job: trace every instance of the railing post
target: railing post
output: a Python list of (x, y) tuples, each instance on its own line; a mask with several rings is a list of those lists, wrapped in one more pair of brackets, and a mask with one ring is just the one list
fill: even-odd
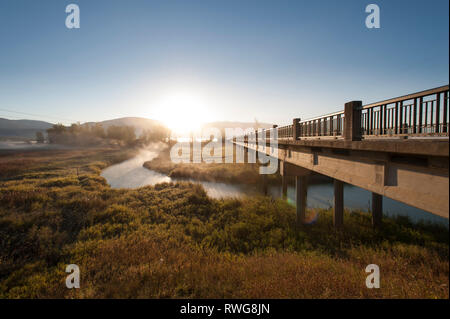
[(345, 104), (344, 117), (344, 139), (350, 141), (361, 141), (361, 117), (362, 101), (352, 101)]
[(329, 130), (329, 135), (332, 136), (334, 135), (333, 129), (334, 131), (333, 122), (333, 116), (330, 116), (329, 121), (330, 121)]
[(446, 92), (444, 92), (443, 109), (443, 128), (442, 132), (445, 133), (447, 133), (447, 115), (448, 97), (448, 93)]
[(378, 135), (382, 135), (383, 119), (383, 106), (380, 106), (380, 108), (378, 114)]
[[(274, 131), (279, 129), (277, 129), (278, 127), (279, 126), (274, 124), (272, 128), (273, 128)], [(278, 133), (276, 136), (278, 137)], [(275, 137), (275, 134), (274, 135)]]
[(440, 133), (440, 98), (441, 93), (437, 93), (436, 100), (436, 110), (435, 127), (435, 133)]
[(298, 139), (299, 137), (299, 126), (300, 118), (294, 118), (293, 121), (293, 127), (292, 125), (293, 131), (293, 137), (294, 141)]
[(399, 108), (399, 120), (398, 122), (399, 128), (397, 132), (399, 134), (404, 134), (404, 129), (403, 108), (403, 101), (401, 101), (397, 103)]
[(374, 135), (374, 124), (375, 120), (374, 113), (374, 109), (372, 106), (370, 109), (370, 129), (369, 133), (370, 135)]
[(248, 155), (249, 150), (248, 149), (249, 145), (248, 140), (249, 142), (248, 135), (244, 135), (244, 163), (248, 163), (249, 162)]
[(394, 116), (394, 134), (398, 134), (400, 132), (398, 131), (399, 125), (399, 117), (398, 119), (399, 111), (398, 113), (399, 107), (399, 102), (397, 102), (395, 103)]
[(419, 133), (423, 133), (423, 97), (420, 97), (419, 100)]
[(337, 126), (336, 130), (337, 128), (337, 134), (335, 135), (341, 135), (341, 136), (343, 135), (341, 122), (341, 114), (338, 114), (337, 117), (336, 126)]

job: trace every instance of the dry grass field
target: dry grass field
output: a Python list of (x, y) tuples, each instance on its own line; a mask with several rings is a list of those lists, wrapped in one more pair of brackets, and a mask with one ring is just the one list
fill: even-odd
[[(369, 213), (346, 211), (344, 229), (338, 232), (333, 229), (331, 210), (309, 211), (318, 215), (317, 223), (295, 227), (295, 208), (283, 201), (264, 197), (217, 200), (209, 198), (201, 186), (188, 183), (161, 184), (134, 189), (111, 189), (99, 174), (103, 168), (133, 156), (137, 150), (105, 148), (99, 149), (5, 153), (0, 154), (0, 298), (449, 298), (449, 230), (436, 225), (414, 224), (404, 218), (385, 218), (382, 231), (372, 231)], [(81, 274), (81, 289), (67, 289), (65, 285), (65, 267), (69, 264), (78, 264)], [(367, 264), (377, 264), (380, 268), (382, 286), (378, 289), (368, 289), (365, 284)]]

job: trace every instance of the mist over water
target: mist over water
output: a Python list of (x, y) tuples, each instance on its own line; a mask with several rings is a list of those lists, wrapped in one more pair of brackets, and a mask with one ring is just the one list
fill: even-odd
[(239, 198), (249, 194), (258, 194), (256, 187), (252, 189), (243, 185), (232, 184), (228, 184), (217, 182), (201, 182), (188, 179), (176, 179), (152, 170), (143, 167), (144, 163), (153, 159), (168, 146), (164, 144), (155, 143), (141, 150), (138, 155), (133, 158), (118, 164), (108, 167), (102, 171), (101, 176), (105, 178), (110, 186), (114, 188), (137, 188), (149, 185), (154, 185), (160, 183), (168, 182), (187, 181), (202, 184), (209, 197), (216, 198), (235, 197)]
[(137, 188), (148, 185), (154, 185), (159, 183), (170, 182), (171, 178), (163, 174), (149, 170), (143, 167), (144, 162), (149, 161), (156, 157), (163, 148), (163, 144), (153, 144), (147, 148), (140, 151), (138, 155), (133, 158), (118, 164), (108, 167), (102, 171), (101, 176), (105, 178), (111, 187), (116, 188)]
[[(135, 188), (167, 182), (189, 181), (193, 183), (197, 183), (202, 185), (209, 196), (216, 199), (225, 198), (242, 198), (240, 197), (262, 194), (262, 188), (258, 185), (229, 184), (227, 183), (196, 181), (187, 179), (176, 179), (152, 170), (143, 167), (144, 162), (154, 159), (163, 150), (168, 146), (162, 143), (155, 143), (140, 151), (134, 158), (109, 167), (102, 171), (101, 176), (105, 178), (110, 186), (114, 188)], [(399, 215), (408, 216), (411, 220), (416, 222), (422, 220), (449, 226), (448, 220), (388, 198), (383, 197), (383, 213), (388, 216)], [(307, 208), (329, 208), (333, 206), (333, 183), (324, 183), (322, 184), (312, 184), (308, 186)], [(359, 209), (365, 211), (369, 211), (371, 206), (371, 192), (351, 185), (345, 184), (344, 189), (344, 197), (345, 207), (351, 209)], [(268, 188), (269, 195), (275, 198), (281, 198), (282, 192), (280, 185), (273, 185)], [(289, 203), (295, 206), (295, 188), (289, 185), (287, 194)]]

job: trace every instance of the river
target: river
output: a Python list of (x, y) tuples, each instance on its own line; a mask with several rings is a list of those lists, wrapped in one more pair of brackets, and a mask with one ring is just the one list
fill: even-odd
[[(152, 159), (158, 155), (158, 149), (149, 149), (147, 150), (142, 150), (136, 157), (104, 169), (101, 174), (107, 181), (110, 186), (114, 188), (136, 188), (166, 182), (177, 182), (181, 179), (174, 179), (161, 173), (144, 168), (143, 163)], [(447, 219), (432, 214), (385, 197), (383, 199), (383, 213), (388, 216), (400, 215), (407, 216), (414, 222), (422, 220), (447, 226), (448, 228), (449, 224)], [(218, 199), (222, 198), (233, 197), (239, 198), (245, 196), (261, 194), (262, 190), (257, 186), (211, 182), (196, 181), (190, 180), (191, 182), (202, 184), (205, 190), (210, 197)], [(330, 181), (329, 183), (314, 184), (308, 185), (308, 192), (307, 207), (312, 208), (327, 208), (332, 207), (333, 199), (333, 185)], [(371, 193), (363, 189), (351, 185), (345, 184), (344, 189), (344, 204), (346, 208), (353, 209), (369, 210), (371, 205)], [(276, 198), (281, 197), (281, 185), (275, 185), (268, 188), (269, 194)], [(288, 190), (288, 202), (295, 206), (295, 188), (289, 185)]]

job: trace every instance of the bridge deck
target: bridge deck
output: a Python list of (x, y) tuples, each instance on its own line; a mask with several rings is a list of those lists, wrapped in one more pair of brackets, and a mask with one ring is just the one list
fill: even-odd
[(371, 151), (391, 153), (396, 153), (416, 155), (433, 156), (449, 157), (449, 141), (448, 137), (444, 139), (429, 138), (431, 139), (370, 139), (358, 141), (347, 141), (343, 139), (302, 139), (298, 140), (286, 139), (277, 139), (279, 145), (288, 147), (289, 145), (312, 147), (322, 147), (336, 149), (344, 149), (366, 151)]
[[(449, 94), (449, 85), (441, 87), (416, 93), (363, 106), (361, 101), (353, 101), (345, 104), (345, 110), (303, 121), (298, 118), (293, 119), (293, 124), (255, 132), (236, 138), (235, 144), (250, 150), (276, 157), (281, 160), (282, 168), (280, 172), (283, 176), (288, 175), (296, 176), (300, 186), (304, 184), (303, 175), (313, 171), (335, 179), (335, 221), (342, 219), (343, 201), (340, 191), (343, 181), (373, 192), (373, 207), (374, 221), (379, 220), (381, 205), (381, 195), (394, 199), (443, 217), (449, 218), (449, 138), (449, 114), (448, 110)], [(297, 212), (299, 220), (303, 218), (305, 206), (305, 187), (299, 187), (297, 194)], [(283, 192), (286, 187), (283, 181)]]

